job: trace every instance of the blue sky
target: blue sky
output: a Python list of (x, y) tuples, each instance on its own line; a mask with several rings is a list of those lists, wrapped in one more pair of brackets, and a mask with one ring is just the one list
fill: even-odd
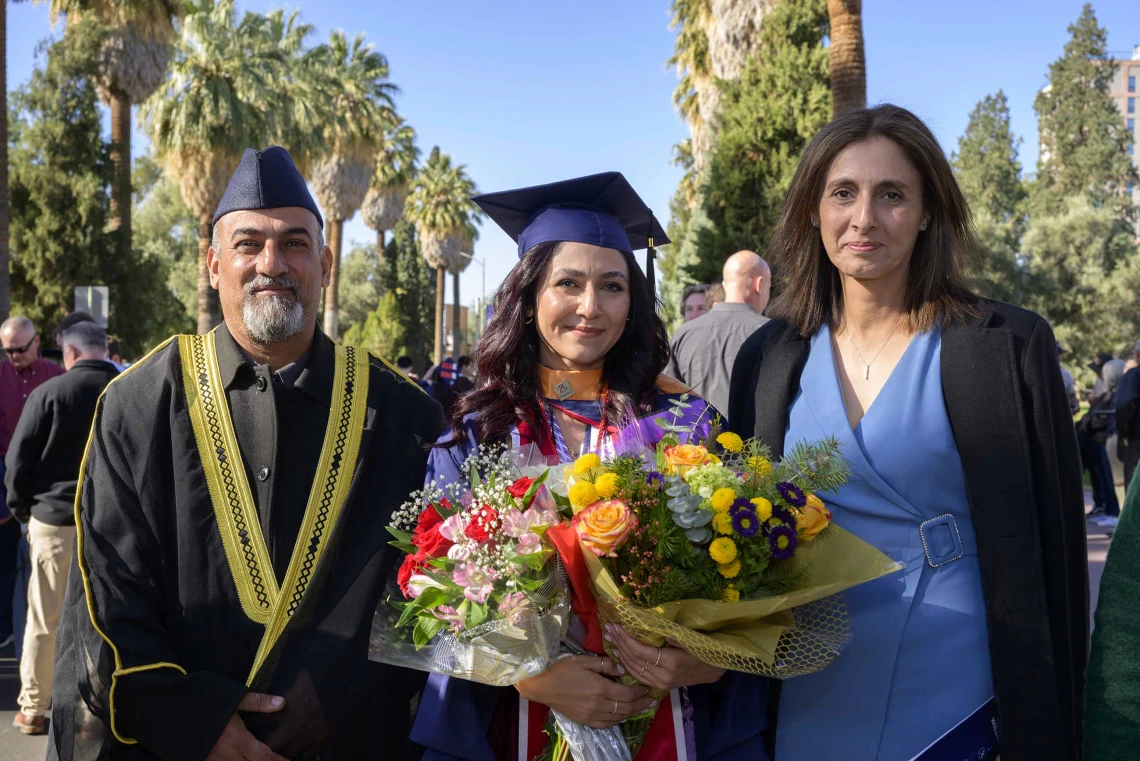
[[(671, 105), (677, 75), (664, 64), (672, 51), (674, 34), (669, 28), (668, 0), (597, 0), (456, 2), (452, 0), (385, 2), (381, 0), (238, 0), (241, 9), (300, 8), (303, 18), (317, 27), (313, 45), (335, 28), (366, 35), (389, 59), (392, 81), (399, 86), (398, 109), (417, 130), (424, 155), (436, 144), (464, 164), (482, 191), (501, 190), (609, 170), (622, 170), (663, 221), (668, 218), (668, 202), (682, 171), (671, 164), (672, 146), (689, 134)], [(1037, 146), (1033, 98), (1046, 81), (1049, 62), (1060, 56), (1069, 24), (1080, 14), (1081, 0), (958, 0), (950, 4), (909, 0), (863, 0), (869, 101), (905, 105), (927, 121), (948, 153), (953, 150), (975, 103), (988, 93), (1004, 89), (1010, 100), (1014, 131), (1023, 138), (1021, 160), (1027, 172), (1035, 169)], [(34, 65), (36, 44), (51, 33), (45, 6), (25, 3), (8, 5), (8, 72), (10, 89), (27, 80)], [(1125, 58), (1140, 41), (1140, 18), (1134, 0), (1101, 0), (1094, 4), (1100, 24), (1109, 30), (1109, 50)], [(487, 260), (487, 289), (492, 292), (516, 260), (515, 244), (488, 221), (476, 246), (476, 257)], [(461, 278), (463, 302), (473, 301), (481, 289), (481, 267), (473, 264)], [(375, 235), (356, 218), (346, 226), (346, 243), (372, 241)], [(146, 145), (140, 135), (135, 141), (136, 156)]]

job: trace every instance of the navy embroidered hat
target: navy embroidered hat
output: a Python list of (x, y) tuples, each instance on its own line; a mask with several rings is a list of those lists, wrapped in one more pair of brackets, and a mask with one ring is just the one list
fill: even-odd
[(272, 146), (262, 150), (246, 149), (239, 164), (228, 185), (213, 218), (213, 225), (224, 215), (236, 211), (291, 207), (299, 207), (307, 209), (315, 215), (319, 224), (323, 229), (323, 219), (304, 179), (286, 150), (278, 146)]
[(479, 195), (472, 200), (518, 244), (519, 258), (539, 243), (558, 241), (581, 242), (632, 253), (637, 250), (670, 243), (663, 229), (647, 206), (620, 172), (607, 172), (543, 185)]

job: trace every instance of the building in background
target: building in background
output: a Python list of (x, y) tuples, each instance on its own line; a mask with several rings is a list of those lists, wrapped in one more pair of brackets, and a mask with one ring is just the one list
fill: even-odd
[[(1134, 166), (1140, 171), (1140, 96), (1140, 44), (1134, 47), (1131, 59), (1119, 59), (1115, 61), (1117, 70), (1110, 86), (1110, 95), (1117, 104), (1123, 115), (1126, 127), (1130, 135), (1129, 151)], [(1140, 208), (1140, 187), (1132, 187), (1133, 203)], [(1138, 235), (1140, 233), (1140, 214), (1136, 223)]]

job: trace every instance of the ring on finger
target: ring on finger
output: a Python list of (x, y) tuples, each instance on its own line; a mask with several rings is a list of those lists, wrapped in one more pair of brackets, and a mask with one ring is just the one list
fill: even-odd
[(639, 676), (643, 676), (648, 668), (652, 665), (647, 661), (646, 660), (645, 664), (639, 673)]
[(614, 702), (614, 706), (613, 709), (611, 713), (615, 715), (617, 714), (619, 706), (619, 702), (615, 698)]
[(658, 650), (658, 655), (656, 660), (652, 665), (657, 667), (660, 663), (663, 651), (661, 647), (659, 647)]

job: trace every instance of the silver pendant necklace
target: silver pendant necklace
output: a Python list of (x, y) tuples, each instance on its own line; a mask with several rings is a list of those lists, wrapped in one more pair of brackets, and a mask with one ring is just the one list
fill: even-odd
[(865, 367), (864, 376), (864, 380), (869, 380), (870, 369), (873, 364), (897, 331), (898, 327), (901, 322), (901, 316), (900, 316), (891, 332), (880, 348), (868, 362), (862, 354), (853, 339), (852, 332), (848, 331), (848, 339), (850, 344)]

